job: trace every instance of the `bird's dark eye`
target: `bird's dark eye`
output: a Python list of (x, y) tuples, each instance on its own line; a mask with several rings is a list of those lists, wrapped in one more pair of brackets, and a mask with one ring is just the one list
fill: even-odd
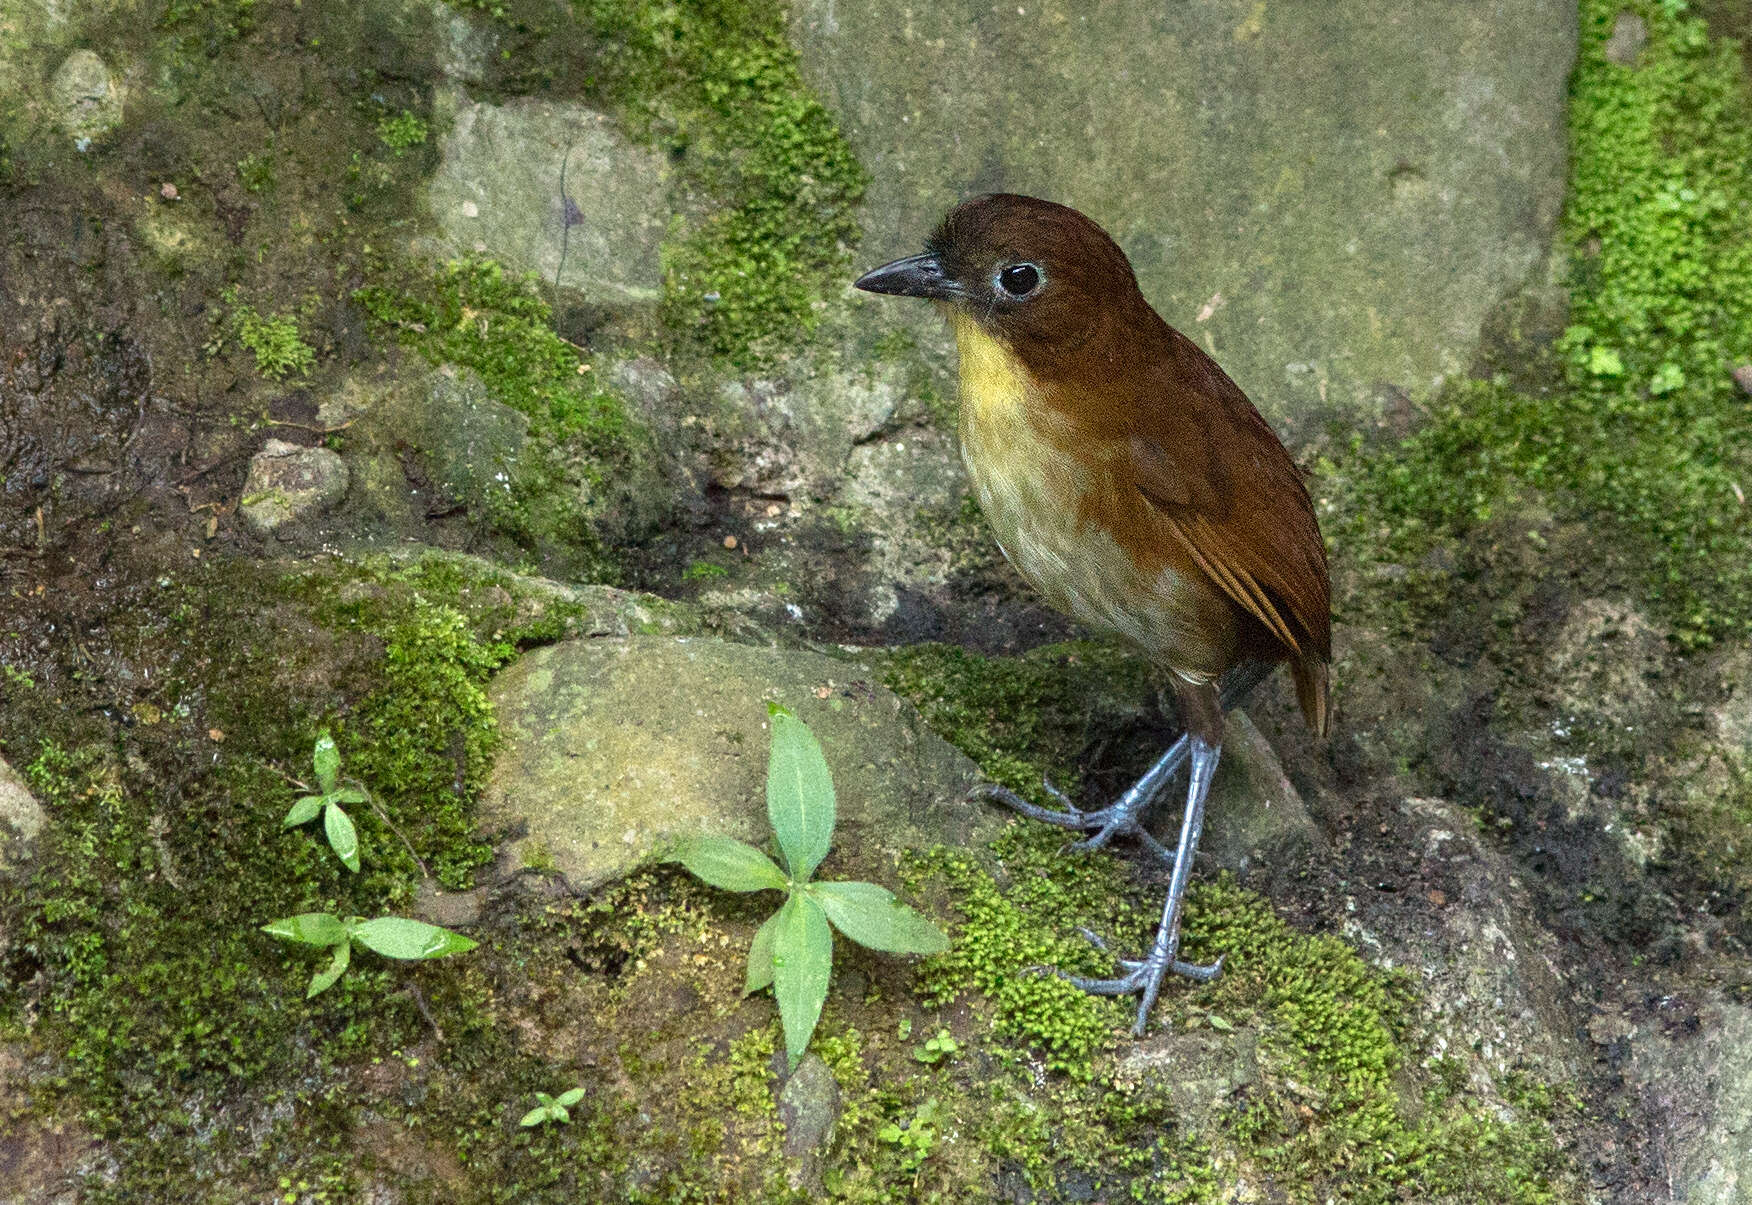
[(1035, 291), (1040, 284), (1041, 274), (1037, 267), (1030, 263), (1019, 263), (1003, 268), (998, 275), (998, 286), (1004, 293), (1017, 298), (1025, 297)]

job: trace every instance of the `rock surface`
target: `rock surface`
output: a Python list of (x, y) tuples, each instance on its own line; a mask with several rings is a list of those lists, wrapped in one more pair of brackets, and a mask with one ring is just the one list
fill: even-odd
[(0, 759), (0, 875), (10, 871), (30, 856), (30, 847), (46, 818), (44, 811), (19, 775), (4, 759)]
[(317, 517), (340, 502), (347, 492), (349, 480), (347, 467), (338, 454), (326, 448), (306, 448), (276, 439), (269, 439), (251, 460), (239, 508), (242, 517), (253, 532), (264, 538), (275, 535), (285, 524)]
[(1131, 256), (1146, 293), (1168, 319), (1213, 352), (1268, 417), (1310, 432), (1320, 412), (1369, 416), (1383, 384), (1397, 385), (1420, 399), (1471, 359), (1486, 312), (1523, 282), (1545, 256), (1564, 193), (1566, 82), (1577, 44), (1576, 10), (1555, 0), (1519, 0), (1506, 6), (1455, 5), (1419, 0), (1304, 6), (1237, 0), (1174, 6), (1132, 2), (1094, 6), (1063, 0), (997, 5), (968, 0), (921, 6), (889, 0), (854, 5), (811, 0), (794, 5), (791, 27), (807, 76), (839, 118), (871, 175), (864, 260), (914, 252), (943, 211), (962, 196), (991, 189), (1032, 193), (1071, 203), (1105, 224)]
[(69, 55), (55, 72), (50, 84), (53, 120), (74, 140), (76, 148), (82, 151), (95, 141), (121, 125), (125, 95), (103, 60), (91, 50), (81, 48)]
[(448, 256), (482, 253), (520, 271), (535, 271), (545, 282), (580, 291), (589, 301), (610, 305), (656, 301), (663, 281), (658, 251), (675, 203), (667, 194), (669, 170), (661, 155), (629, 143), (606, 116), (582, 105), (523, 99), (496, 106), (451, 94), (456, 111), (441, 147), (442, 161), (428, 191), (428, 203), (439, 230), (436, 250)]
[(491, 828), (514, 835), (510, 855), (524, 865), (553, 866), (580, 892), (618, 877), (673, 838), (707, 831), (761, 844), (769, 834), (764, 795), (768, 752), (766, 701), (777, 701), (794, 710), (819, 738), (835, 779), (839, 821), (829, 875), (890, 879), (894, 854), (907, 846), (988, 841), (1005, 819), (994, 810), (963, 799), (979, 775), (973, 764), (927, 729), (912, 708), (878, 684), (857, 664), (809, 652), (757, 648), (701, 638), (635, 637), (559, 644), (534, 651), (497, 676), (491, 689), (505, 740), (482, 800), (483, 821)]

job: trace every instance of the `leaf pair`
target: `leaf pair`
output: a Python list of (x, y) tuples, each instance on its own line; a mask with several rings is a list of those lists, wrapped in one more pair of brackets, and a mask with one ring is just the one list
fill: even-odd
[(475, 948), (477, 942), (444, 928), (408, 918), (384, 917), (367, 920), (356, 916), (344, 920), (330, 913), (308, 913), (277, 920), (262, 926), (263, 932), (295, 943), (332, 949), (331, 963), (313, 976), (307, 992), (307, 1000), (333, 985), (350, 964), (351, 946), (354, 941), (381, 955), (402, 960), (423, 960), (443, 957)]
[(806, 726), (783, 708), (769, 703), (772, 734), (767, 791), (768, 814), (785, 870), (760, 850), (731, 838), (706, 836), (683, 841), (673, 857), (709, 884), (731, 891), (785, 890), (789, 895), (784, 905), (760, 927), (749, 949), (745, 994), (772, 986), (780, 1009), (790, 1063), (795, 1067), (816, 1027), (830, 981), (833, 949), (831, 926), (858, 943), (883, 952), (932, 954), (947, 950), (947, 938), (925, 918), (903, 905), (885, 888), (866, 882), (810, 882), (810, 878), (828, 852), (836, 819), (834, 787), (820, 744)]
[(565, 1124), (570, 1122), (569, 1107), (582, 1101), (586, 1089), (579, 1087), (569, 1090), (557, 1097), (543, 1092), (535, 1092), (539, 1105), (524, 1115), (520, 1122), (522, 1127), (531, 1127), (550, 1122)]
[(303, 796), (296, 801), (282, 822), (285, 828), (303, 825), (322, 813), (325, 833), (332, 850), (349, 869), (356, 873), (360, 870), (359, 846), (355, 825), (342, 808), (341, 803), (365, 803), (368, 797), (360, 787), (341, 785), (338, 778), (340, 761), (337, 746), (326, 729), (316, 741), (313, 757), (315, 771), (321, 793)]

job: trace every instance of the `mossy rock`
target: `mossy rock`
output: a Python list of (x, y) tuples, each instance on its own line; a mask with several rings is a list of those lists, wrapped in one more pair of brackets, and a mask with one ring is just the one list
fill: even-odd
[(623, 875), (675, 838), (713, 832), (759, 843), (769, 835), (764, 803), (768, 747), (766, 702), (775, 701), (789, 707), (817, 734), (835, 778), (839, 820), (831, 876), (891, 880), (900, 851), (937, 845), (984, 846), (1003, 827), (1005, 816), (964, 797), (980, 776), (972, 762), (929, 730), (914, 711), (861, 666), (810, 652), (751, 647), (707, 639), (637, 638), (563, 643), (534, 651), (496, 677), (491, 691), (505, 741), (481, 802), (486, 825), (518, 834), (509, 852), (525, 866), (558, 869), (575, 890), (589, 890)]

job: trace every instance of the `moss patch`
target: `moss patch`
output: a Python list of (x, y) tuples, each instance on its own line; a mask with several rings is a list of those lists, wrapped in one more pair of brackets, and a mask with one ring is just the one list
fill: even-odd
[[(1357, 522), (1343, 542), (1412, 563), (1434, 542), (1510, 513), (1535, 496), (1600, 530), (1595, 559), (1605, 574), (1641, 584), (1683, 642), (1694, 644), (1752, 629), (1752, 522), (1742, 496), (1752, 485), (1752, 414), (1729, 375), (1732, 366), (1752, 360), (1752, 95), (1736, 42), (1710, 38), (1702, 21), (1683, 15), (1684, 5), (1587, 0), (1582, 4), (1581, 55), (1571, 87), (1572, 182), (1563, 225), (1571, 259), (1572, 321), (1549, 367), (1531, 369), (1526, 379), (1461, 382), (1439, 399), (1430, 423), (1394, 454), (1363, 468), (1352, 498)], [(1634, 69), (1608, 63), (1604, 48), (1618, 13), (1629, 8), (1648, 22), (1650, 41)]]

